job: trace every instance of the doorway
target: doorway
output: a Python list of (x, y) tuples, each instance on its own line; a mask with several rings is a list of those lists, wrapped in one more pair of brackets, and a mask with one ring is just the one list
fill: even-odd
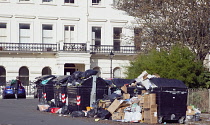
[(73, 74), (76, 70), (75, 64), (71, 64), (68, 63), (64, 64), (64, 75), (69, 75)]

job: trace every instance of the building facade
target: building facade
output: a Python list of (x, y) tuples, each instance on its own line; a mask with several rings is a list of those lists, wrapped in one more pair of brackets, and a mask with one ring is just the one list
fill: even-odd
[[(0, 80), (0, 84), (4, 86), (6, 82), (19, 76), (24, 85), (28, 85), (30, 81), (33, 81), (37, 76), (49, 74), (58, 75), (69, 75), (76, 71), (84, 71), (88, 69), (93, 69), (99, 71), (99, 76), (103, 78), (108, 78), (112, 77), (119, 78), (124, 78), (125, 67), (129, 65), (129, 61), (133, 59), (137, 52), (132, 38), (134, 35), (133, 25), (134, 26), (134, 18), (129, 16), (124, 12), (114, 8), (115, 0), (0, 0)], [(110, 52), (114, 52), (114, 57), (110, 60)]]

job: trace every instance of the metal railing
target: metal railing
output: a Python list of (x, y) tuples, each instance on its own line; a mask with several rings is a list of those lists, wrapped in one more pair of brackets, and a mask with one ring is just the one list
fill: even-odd
[(86, 52), (87, 50), (86, 43), (64, 43), (63, 50), (66, 51), (71, 51), (82, 52)]
[[(0, 52), (21, 52), (55, 52), (59, 51), (76, 52), (87, 52), (87, 44), (85, 43), (73, 43), (55, 44), (37, 43), (6, 43), (2, 42), (4, 43), (0, 43)], [(114, 53), (125, 54), (135, 54), (140, 51), (138, 50), (137, 50), (135, 46), (122, 46), (104, 45), (90, 45), (90, 53), (110, 53), (112, 50)], [(61, 49), (58, 49), (59, 48)]]
[(17, 51), (21, 52), (19, 51), (24, 52), (53, 52), (57, 51), (57, 44), (52, 44), (36, 43), (0, 43), (0, 51)]
[(119, 46), (105, 45), (91, 45), (90, 52), (95, 53), (110, 53), (112, 50), (114, 53), (127, 54), (134, 54), (138, 52), (139, 51), (137, 51), (135, 46)]
[(200, 111), (205, 112), (210, 112), (210, 89), (201, 88), (197, 88), (195, 89), (188, 89), (188, 105), (194, 105), (195, 107), (200, 109)]

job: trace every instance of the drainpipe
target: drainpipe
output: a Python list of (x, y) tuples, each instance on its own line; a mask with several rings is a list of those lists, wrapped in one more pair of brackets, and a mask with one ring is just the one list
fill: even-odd
[(89, 30), (88, 25), (89, 11), (88, 6), (89, 2), (88, 1), (90, 0), (87, 0), (86, 9), (86, 36), (87, 34), (86, 38), (87, 50), (87, 52), (90, 52), (90, 41), (87, 39), (89, 38), (88, 35)]

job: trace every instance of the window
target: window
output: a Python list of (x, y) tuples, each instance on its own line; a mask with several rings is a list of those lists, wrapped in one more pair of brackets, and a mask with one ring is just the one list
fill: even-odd
[(53, 39), (53, 25), (44, 25), (46, 24), (42, 25), (42, 42), (45, 43), (52, 43)]
[(64, 0), (64, 3), (68, 3), (72, 4), (76, 2), (73, 0)]
[(75, 36), (74, 26), (66, 26), (68, 25), (64, 26), (64, 42), (67, 43), (71, 43), (75, 42), (75, 38), (74, 40), (75, 37), (74, 34)]
[(6, 71), (4, 67), (0, 66), (0, 86), (5, 86), (6, 84)]
[(8, 0), (0, 0), (0, 2), (6, 2), (10, 0)]
[(119, 0), (113, 0), (113, 6), (117, 6), (119, 4)]
[(42, 70), (42, 75), (51, 75), (51, 69), (48, 67), (44, 67)]
[(92, 5), (101, 5), (101, 0), (92, 0)]
[(53, 2), (53, 0), (43, 0), (43, 2)]
[(142, 29), (140, 28), (134, 28), (134, 43), (137, 50), (139, 50), (141, 45), (139, 44), (143, 43), (141, 41), (141, 35), (142, 37), (141, 33), (142, 35)]
[(32, 1), (30, 0), (19, 0), (19, 2), (26, 1), (27, 2), (28, 1)]
[(19, 42), (22, 43), (29, 43), (30, 41), (30, 24), (19, 24)]
[(112, 77), (117, 78), (121, 78), (121, 69), (119, 68), (115, 68), (113, 72), (113, 73), (114, 76)]
[(0, 42), (7, 42), (7, 24), (5, 23), (0, 23)]
[(101, 44), (101, 27), (92, 27), (92, 41), (93, 45), (98, 46), (102, 45)]
[(20, 68), (19, 71), (19, 76), (20, 80), (24, 86), (28, 86), (29, 84), (29, 71), (27, 67), (24, 66)]
[(121, 37), (122, 32), (122, 28), (116, 28), (116, 26), (113, 30), (113, 39), (114, 51), (120, 51)]

